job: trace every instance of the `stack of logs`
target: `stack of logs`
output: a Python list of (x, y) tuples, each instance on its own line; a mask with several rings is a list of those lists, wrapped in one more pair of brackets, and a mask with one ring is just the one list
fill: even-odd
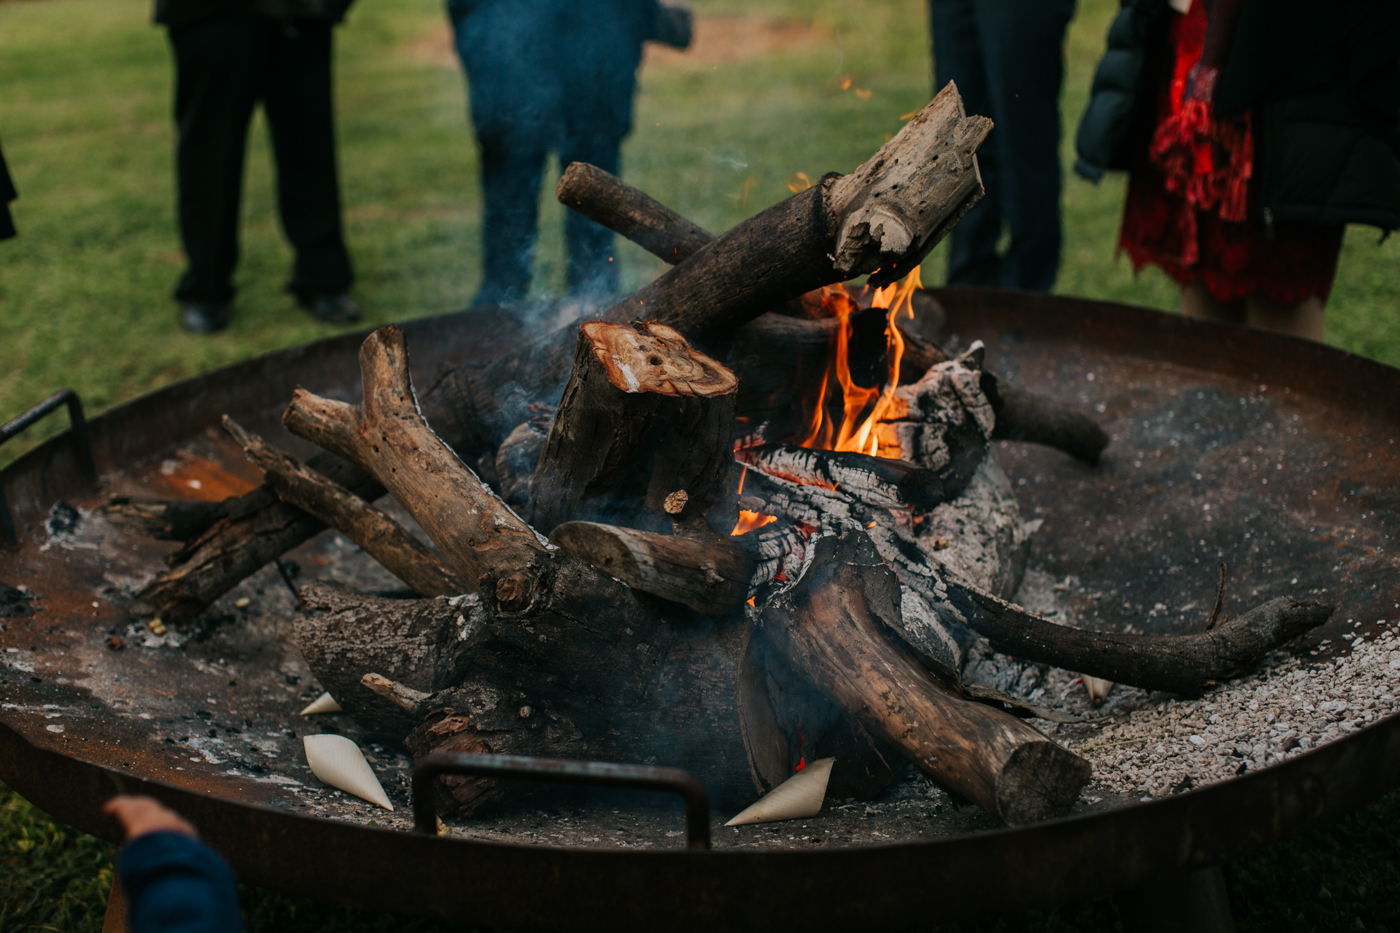
[[(603, 172), (577, 163), (560, 180), (560, 199), (676, 265), (595, 321), (554, 333), (486, 365), (457, 368), (420, 397), (411, 384), (403, 334), (391, 325), (370, 335), (360, 352), (363, 398), (356, 406), (297, 391), (283, 424), (326, 451), (302, 464), (226, 419), (224, 425), (267, 476), (261, 490), (210, 507), (113, 503), (108, 515), (185, 542), (171, 568), (138, 594), (136, 610), (182, 626), (241, 579), (329, 525), (341, 530), (425, 598), (386, 600), (325, 583), (305, 583), (296, 637), (309, 666), (340, 704), (371, 731), (404, 741), (415, 756), (443, 750), (656, 762), (692, 769), (722, 805), (741, 804), (788, 778), (801, 758), (836, 757), (832, 792), (865, 797), (888, 785), (909, 761), (941, 785), (1012, 825), (1064, 814), (1089, 778), (1089, 765), (1030, 726), (1024, 704), (963, 682), (958, 671), (974, 631), (1009, 653), (1118, 681), (1192, 694), (1238, 671), (1278, 644), (1325, 620), (1330, 608), (1282, 598), (1190, 638), (1081, 633), (1030, 617), (1007, 602), (1024, 565), (1028, 533), (987, 447), (997, 437), (1043, 442), (1093, 463), (1108, 438), (1085, 416), (985, 371), (979, 347), (952, 359), (905, 324), (903, 361), (890, 385), (891, 414), (874, 429), (896, 458), (794, 447), (795, 413), (818, 398), (838, 321), (809, 317), (802, 297), (860, 275), (886, 285), (916, 266), (982, 192), (974, 154), (991, 123), (965, 114), (952, 84), (852, 175), (830, 177), (716, 238)], [(887, 374), (895, 316), (879, 308), (854, 311), (846, 349), (849, 371), (875, 384)], [(502, 427), (491, 417), (496, 388), (512, 382), (555, 405), (553, 415)], [(502, 793), (493, 780), (458, 778), (443, 781), (442, 805), (466, 813)], [(371, 503), (387, 491), (415, 518), (437, 549), (428, 548)], [(742, 513), (759, 526), (732, 536)]]

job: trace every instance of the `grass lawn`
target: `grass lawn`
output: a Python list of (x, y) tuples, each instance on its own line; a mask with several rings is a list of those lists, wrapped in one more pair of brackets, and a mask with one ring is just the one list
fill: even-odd
[[(196, 338), (179, 330), (170, 293), (183, 263), (173, 219), (171, 64), (164, 33), (150, 24), (148, 0), (0, 0), (0, 136), (21, 197), (13, 206), (21, 237), (0, 245), (0, 420), (64, 386), (76, 387), (93, 413), (197, 372), (333, 332), (300, 312), (282, 288), (291, 260), (275, 217), (266, 134), (259, 120), (250, 145), (235, 321), (223, 335)], [(930, 97), (930, 74), (924, 6), (916, 0), (856, 3), (837, 0), (694, 0), (701, 19), (700, 42), (691, 54), (655, 54), (644, 70), (623, 172), (630, 181), (716, 233), (787, 195), (791, 184), (857, 166)], [(355, 293), (373, 324), (460, 309), (479, 283), (479, 197), (461, 73), (452, 56), (440, 0), (362, 0), (337, 36), (337, 84), (341, 165), (348, 237), (359, 275)], [(1240, 930), (1400, 930), (1394, 840), (1400, 831), (1400, 797), (1393, 795), (1336, 826), (1231, 866), (1232, 891)], [(110, 871), (110, 847), (49, 821), (0, 786), (0, 931), (98, 929)], [(1137, 278), (1113, 252), (1124, 179), (1093, 187), (1071, 176), (1065, 188), (1066, 250), (1059, 291), (1168, 309), (1175, 304), (1175, 287), (1154, 269)], [(1351, 230), (1329, 310), (1328, 340), (1343, 348), (1400, 366), (1400, 274), (1395, 243), (1380, 244), (1373, 230)], [(249, 929), (307, 930), (436, 929), (247, 890)], [(1068, 42), (1066, 154), (1115, 0), (1083, 0)], [(966, 929), (1111, 930), (1117, 914), (1107, 901)], [(561, 210), (545, 186), (536, 289), (543, 294), (563, 287)], [(625, 288), (658, 274), (660, 263), (628, 243), (617, 251)], [(62, 426), (60, 417), (5, 449), (0, 464)], [(925, 263), (925, 282), (941, 281), (941, 251)]]

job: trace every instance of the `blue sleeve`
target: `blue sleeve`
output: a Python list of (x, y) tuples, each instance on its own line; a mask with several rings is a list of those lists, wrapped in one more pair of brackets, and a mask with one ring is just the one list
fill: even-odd
[(186, 835), (169, 832), (154, 832), (140, 836), (126, 844), (120, 852), (117, 868), (127, 901), (132, 933), (241, 933), (242, 927), (234, 878), (227, 864), (209, 847)]

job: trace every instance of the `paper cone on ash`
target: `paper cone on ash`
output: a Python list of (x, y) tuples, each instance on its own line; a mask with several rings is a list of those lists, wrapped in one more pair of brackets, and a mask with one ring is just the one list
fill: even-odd
[(338, 789), (392, 811), (394, 808), (359, 748), (353, 741), (341, 735), (322, 734), (304, 736), (303, 741), (308, 763), (317, 778)]
[(732, 826), (806, 818), (817, 815), (821, 811), (834, 758), (827, 758), (813, 761), (728, 822), (725, 826)]

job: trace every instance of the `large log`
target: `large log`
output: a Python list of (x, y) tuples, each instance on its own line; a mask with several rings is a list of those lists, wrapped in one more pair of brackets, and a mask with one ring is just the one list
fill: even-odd
[(671, 523), (663, 507), (669, 496), (682, 496), (692, 510), (707, 511), (714, 488), (730, 470), (735, 377), (726, 367), (692, 348), (676, 330), (651, 322), (628, 325), (591, 322), (580, 326), (572, 371), (531, 483), (531, 521), (547, 531), (566, 521), (604, 521), (656, 530)]
[(963, 699), (933, 679), (913, 657), (887, 641), (884, 630), (899, 627), (901, 587), (863, 533), (852, 531), (820, 540), (809, 571), (796, 586), (770, 603), (763, 613), (763, 631), (795, 669), (859, 719), (866, 729), (883, 737), (932, 778), (1013, 826), (1065, 815), (1090, 777), (1090, 765), (1025, 723), (997, 709)]

